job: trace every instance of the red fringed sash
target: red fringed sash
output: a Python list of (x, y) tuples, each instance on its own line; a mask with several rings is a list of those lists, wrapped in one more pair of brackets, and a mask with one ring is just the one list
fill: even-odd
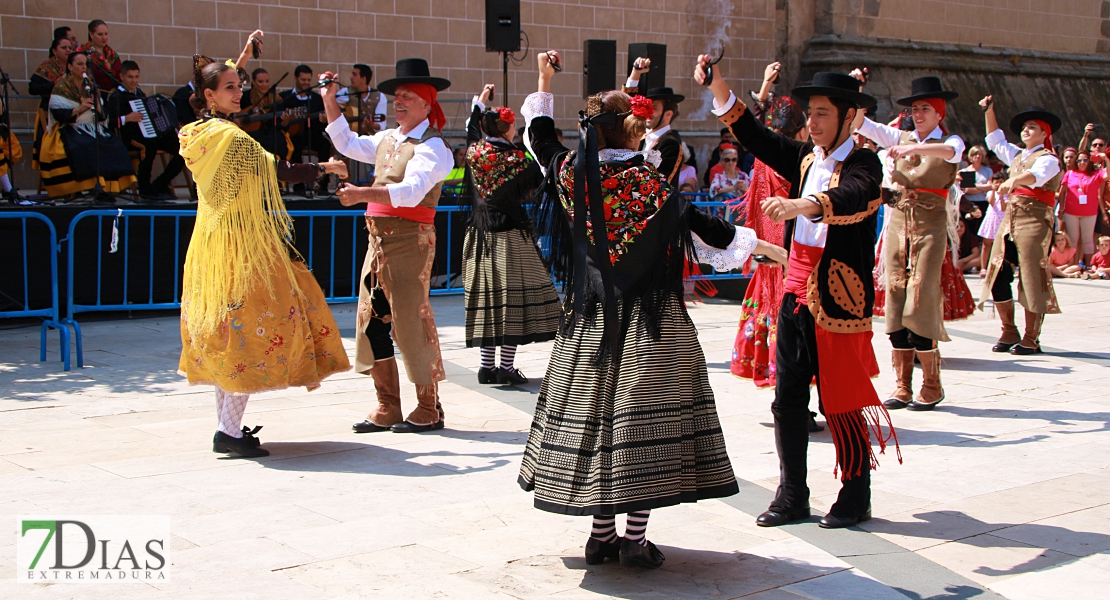
[[(866, 452), (870, 470), (878, 467), (877, 457), (872, 447), (870, 437), (879, 441), (880, 454), (884, 454), (888, 441), (893, 440), (899, 464), (902, 460), (896, 434), (887, 411), (880, 401), (870, 380), (878, 375), (879, 369), (871, 342), (872, 331), (845, 334), (830, 332), (818, 326), (816, 330), (821, 400), (837, 453), (837, 465), (855, 465), (856, 472), (840, 472), (841, 480), (859, 475), (863, 462), (858, 453)], [(847, 435), (853, 427), (867, 441), (867, 449), (857, 447), (847, 441), (855, 438)], [(884, 436), (882, 430), (884, 420), (889, 433)], [(834, 467), (834, 477), (838, 471)]]

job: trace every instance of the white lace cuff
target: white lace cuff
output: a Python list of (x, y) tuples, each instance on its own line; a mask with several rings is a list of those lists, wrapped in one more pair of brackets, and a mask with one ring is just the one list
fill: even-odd
[(713, 267), (715, 271), (721, 272), (741, 268), (746, 263), (756, 247), (758, 240), (754, 230), (744, 227), (736, 227), (734, 238), (727, 248), (721, 249), (706, 244), (696, 233), (692, 235), (699, 263), (707, 264)]
[(480, 101), (478, 95), (474, 95), (472, 99), (472, 109), (475, 107), (480, 108), (478, 109), (484, 112), (486, 108), (485, 104)]
[(542, 116), (553, 117), (554, 108), (553, 110), (554, 99), (553, 94), (544, 92), (536, 92), (527, 96), (521, 108), (521, 114), (526, 121), (526, 125), (530, 126), (531, 120), (536, 117)]

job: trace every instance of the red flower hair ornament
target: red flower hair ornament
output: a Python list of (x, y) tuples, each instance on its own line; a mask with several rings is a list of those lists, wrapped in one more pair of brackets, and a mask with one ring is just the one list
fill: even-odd
[(634, 116), (641, 118), (645, 120), (650, 120), (654, 115), (653, 105), (651, 100), (641, 95), (636, 95), (631, 98), (631, 111)]
[(498, 108), (499, 119), (504, 122), (510, 124), (515, 124), (515, 115), (514, 111), (510, 108), (506, 107)]

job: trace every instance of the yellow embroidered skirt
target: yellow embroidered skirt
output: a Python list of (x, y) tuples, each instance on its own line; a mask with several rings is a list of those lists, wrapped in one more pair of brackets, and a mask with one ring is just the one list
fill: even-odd
[(225, 320), (214, 333), (204, 338), (194, 338), (189, 334), (183, 309), (180, 329), (183, 345), (178, 371), (193, 384), (217, 385), (227, 391), (249, 393), (303, 386), (313, 391), (327, 376), (351, 369), (338, 328), (319, 285), (307, 267), (301, 262), (292, 262), (297, 285), (274, 274), (274, 298), (260, 285), (254, 286), (240, 305), (230, 306)]
[[(48, 129), (43, 136), (39, 152), (39, 163), (44, 186), (48, 196), (54, 198), (93, 189), (97, 178), (92, 176), (79, 180), (74, 176), (71, 159), (67, 154), (60, 129), (56, 126)], [(100, 150), (101, 172), (115, 174), (100, 177), (101, 186), (107, 193), (118, 193), (127, 189), (136, 181), (128, 156), (117, 138), (103, 138)], [(80, 157), (76, 160), (93, 162), (97, 159), (92, 153)], [(88, 171), (90, 165), (80, 165), (87, 168), (78, 171)], [(119, 150), (123, 151), (121, 159)], [(93, 136), (86, 136), (91, 140)]]

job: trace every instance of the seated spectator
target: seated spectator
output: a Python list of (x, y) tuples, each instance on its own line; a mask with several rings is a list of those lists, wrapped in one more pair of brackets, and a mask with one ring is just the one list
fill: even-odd
[(1098, 241), (1098, 251), (1092, 257), (1090, 265), (1087, 272), (1088, 277), (1097, 277), (1101, 279), (1110, 279), (1110, 236), (1101, 236)]
[(1081, 274), (1081, 269), (1078, 264), (1078, 255), (1077, 250), (1073, 245), (1069, 236), (1063, 232), (1056, 232), (1054, 238), (1054, 243), (1049, 258), (1048, 271), (1053, 277), (1068, 278), (1078, 278)]
[[(719, 142), (717, 146), (713, 151), (709, 160), (703, 182), (703, 187), (709, 187), (712, 181), (712, 177), (722, 169), (720, 162), (720, 157), (723, 150), (727, 147), (731, 147), (738, 150), (739, 155), (741, 146), (732, 133), (730, 128), (726, 127), (721, 129)], [(743, 155), (741, 155), (737, 165), (743, 170)], [(748, 154), (745, 150), (742, 154)]]
[(722, 171), (713, 176), (710, 185), (710, 193), (714, 200), (728, 202), (736, 199), (746, 193), (749, 183), (749, 176), (739, 169), (739, 154), (736, 148), (730, 147), (722, 150), (720, 160)]
[(685, 165), (678, 175), (679, 189), (682, 192), (697, 192), (697, 178), (696, 167), (689, 165)]
[(61, 197), (92, 189), (96, 184), (99, 169), (99, 182), (106, 193), (117, 193), (129, 187), (136, 180), (128, 153), (122, 142), (101, 123), (96, 122), (94, 104), (100, 99), (90, 97), (84, 85), (83, 77), (87, 71), (86, 55), (74, 52), (67, 58), (67, 74), (55, 81), (49, 103), (49, 123), (41, 144), (40, 163), (43, 182), (49, 197)]
[(970, 234), (964, 219), (961, 218), (957, 221), (956, 230), (959, 242), (958, 255), (956, 265), (959, 270), (964, 273), (972, 273), (977, 272), (981, 262), (981, 250), (978, 235), (974, 234)]
[[(179, 152), (180, 146), (175, 132), (169, 132), (153, 138), (144, 137), (139, 126), (143, 116), (132, 109), (130, 101), (147, 97), (139, 86), (140, 70), (137, 63), (129, 60), (123, 62), (121, 68), (122, 84), (108, 97), (107, 112), (110, 126), (138, 160), (137, 174), (140, 196), (155, 200), (167, 200), (175, 197), (169, 185), (182, 170), (185, 163)], [(172, 158), (159, 176), (152, 183), (151, 178), (152, 167), (159, 151), (165, 152)]]
[(464, 202), (459, 198), (466, 195), (467, 190), (466, 171), (467, 166), (466, 157), (467, 146), (461, 145), (454, 149), (454, 166), (445, 179), (442, 185), (442, 192), (440, 204), (458, 204), (468, 202), (468, 198)]

